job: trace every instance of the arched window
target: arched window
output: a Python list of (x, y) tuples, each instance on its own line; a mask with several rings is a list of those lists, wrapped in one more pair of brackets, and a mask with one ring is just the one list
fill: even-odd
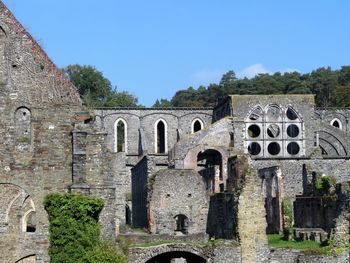
[(204, 124), (203, 124), (202, 120), (201, 120), (198, 118), (197, 118), (193, 120), (191, 126), (191, 133), (194, 133), (198, 131), (203, 129), (204, 128)]
[(331, 125), (337, 128), (342, 129), (342, 122), (337, 118), (333, 119), (330, 123)]
[(28, 196), (25, 201), (23, 205), (23, 210), (24, 208), (26, 212), (24, 214), (22, 218), (22, 232), (35, 232), (36, 230), (36, 215), (34, 203), (31, 197), (29, 196)]
[(165, 121), (161, 119), (155, 123), (155, 152), (158, 153), (166, 153), (167, 151), (167, 125)]
[(31, 113), (29, 109), (25, 107), (19, 107), (15, 112), (15, 117), (14, 117), (16, 133), (16, 145), (23, 151), (29, 150), (31, 144), (32, 138), (31, 117)]
[(249, 116), (249, 120), (252, 121), (261, 121), (263, 117), (263, 111), (261, 107), (259, 106), (258, 106), (254, 108), (251, 112)]
[(127, 152), (127, 124), (125, 120), (120, 118), (116, 120), (114, 129), (115, 131), (115, 152)]
[(175, 231), (182, 232), (183, 234), (187, 234), (188, 232), (188, 219), (185, 215), (181, 214), (174, 216), (176, 223), (176, 227)]

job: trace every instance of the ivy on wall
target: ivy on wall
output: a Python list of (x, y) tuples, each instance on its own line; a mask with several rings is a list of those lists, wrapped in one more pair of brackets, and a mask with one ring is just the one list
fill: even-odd
[(114, 246), (100, 240), (100, 226), (98, 222), (99, 215), (103, 208), (104, 204), (102, 199), (95, 197), (91, 197), (69, 194), (53, 194), (46, 197), (44, 203), (45, 208), (48, 213), (50, 225), (49, 229), (50, 235), (50, 242), (49, 253), (52, 263), (73, 263), (88, 262), (93, 263), (97, 262), (101, 263), (105, 262), (118, 263), (126, 262), (126, 259), (117, 249), (116, 243)]

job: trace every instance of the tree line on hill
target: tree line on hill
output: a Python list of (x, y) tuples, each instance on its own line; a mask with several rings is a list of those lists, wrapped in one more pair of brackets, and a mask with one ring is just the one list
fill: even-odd
[[(333, 70), (329, 67), (318, 68), (310, 73), (303, 74), (298, 72), (287, 72), (283, 73), (277, 72), (273, 74), (259, 74), (252, 78), (245, 78), (241, 79), (237, 78), (235, 72), (231, 70), (224, 74), (219, 83), (214, 83), (207, 86), (191, 87), (177, 91), (171, 100), (163, 99), (156, 100), (152, 107), (212, 107), (221, 99), (228, 95), (238, 94), (243, 95), (278, 94), (315, 94), (316, 102), (316, 106), (324, 108), (331, 107), (350, 107), (350, 66), (343, 66), (338, 70)], [(102, 73), (92, 66), (70, 65), (64, 69), (65, 73), (77, 88), (83, 100), (88, 106), (95, 107), (144, 107), (138, 103), (138, 98), (126, 91), (118, 91)]]

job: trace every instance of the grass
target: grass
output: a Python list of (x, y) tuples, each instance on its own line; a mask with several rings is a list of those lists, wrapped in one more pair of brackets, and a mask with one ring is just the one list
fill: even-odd
[(282, 239), (282, 235), (274, 234), (270, 235), (268, 235), (268, 242), (271, 247), (280, 248), (287, 248), (305, 250), (316, 250), (321, 249), (321, 245), (318, 243), (314, 241), (306, 240), (308, 241), (297, 241), (293, 240), (287, 241)]
[(144, 243), (141, 243), (132, 245), (133, 247), (137, 247), (141, 248), (157, 246), (165, 244), (179, 243), (183, 243), (183, 241), (173, 240), (160, 240), (160, 241)]
[(271, 247), (278, 248), (288, 248), (293, 249), (302, 250), (307, 254), (322, 254), (330, 256), (335, 256), (340, 254), (346, 251), (350, 252), (349, 245), (347, 245), (340, 247), (336, 247), (333, 243), (333, 245), (330, 244), (326, 246), (324, 246), (314, 241), (297, 241), (293, 240), (287, 241), (282, 239), (282, 235), (274, 234), (270, 235), (268, 235), (268, 242)]

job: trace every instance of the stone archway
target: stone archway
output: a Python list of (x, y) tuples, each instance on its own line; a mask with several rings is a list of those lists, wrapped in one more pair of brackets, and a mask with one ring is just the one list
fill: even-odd
[(184, 251), (173, 251), (169, 252), (166, 252), (158, 255), (145, 262), (148, 263), (161, 263), (159, 262), (165, 263), (172, 262), (177, 259), (181, 262), (196, 263), (205, 263), (208, 261), (207, 260), (200, 256), (190, 252)]

